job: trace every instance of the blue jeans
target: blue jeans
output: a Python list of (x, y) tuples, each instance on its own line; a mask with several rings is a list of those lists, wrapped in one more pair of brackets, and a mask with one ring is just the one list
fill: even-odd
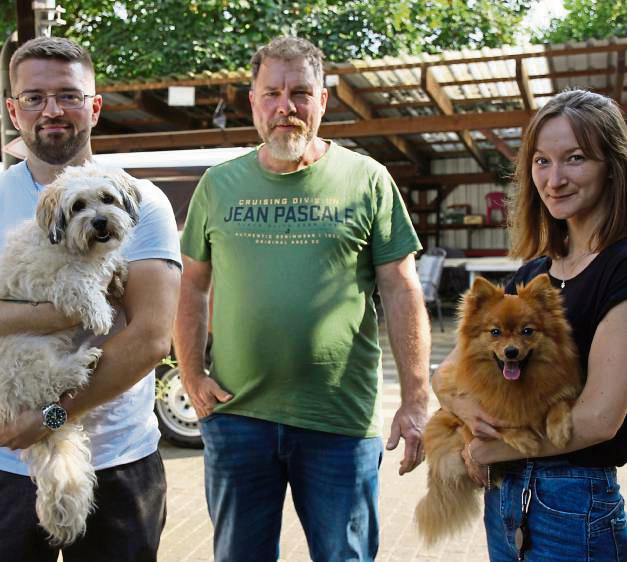
[(378, 548), (378, 473), (383, 451), (381, 438), (358, 438), (302, 429), (242, 416), (214, 414), (201, 420), (200, 426), (205, 449), (205, 483), (208, 508), (214, 527), (214, 554), (216, 562), (275, 562), (279, 556), (279, 539), (286, 488), (289, 482), (295, 507), (305, 532), (312, 561), (319, 562), (373, 561)]
[(521, 505), (522, 491), (526, 485), (531, 491), (531, 501), (528, 513), (529, 547), (523, 559), (528, 562), (627, 562), (627, 532), (623, 499), (620, 494), (615, 468), (589, 468), (572, 466), (566, 461), (534, 459), (503, 465), (505, 476), (500, 488), (495, 488), (485, 493), (485, 511), (484, 518), (491, 562), (512, 562), (517, 560), (514, 539), (515, 530), (520, 524), (522, 510)]

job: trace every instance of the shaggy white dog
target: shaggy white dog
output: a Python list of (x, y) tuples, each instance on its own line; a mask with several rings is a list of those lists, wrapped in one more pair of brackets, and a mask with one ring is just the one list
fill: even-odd
[[(119, 248), (138, 219), (140, 195), (133, 178), (121, 170), (104, 168), (91, 162), (79, 167), (69, 167), (43, 191), (38, 203), (35, 220), (26, 222), (10, 235), (5, 251), (0, 258), (0, 299), (28, 301), (32, 303), (48, 301), (69, 317), (80, 318), (83, 328), (98, 335), (107, 334), (114, 320), (114, 311), (106, 297), (121, 298), (126, 277), (126, 265)], [(73, 341), (79, 328), (45, 335), (19, 334), (0, 338), (0, 425), (9, 422), (25, 409), (35, 409), (59, 400), (64, 393), (75, 390), (86, 383), (100, 356), (101, 349), (84, 344), (79, 347)], [(84, 532), (87, 515), (94, 509), (93, 490), (96, 479), (87, 437), (79, 424), (70, 421), (21, 453), (37, 486), (36, 510), (41, 524), (54, 544), (70, 544)]]

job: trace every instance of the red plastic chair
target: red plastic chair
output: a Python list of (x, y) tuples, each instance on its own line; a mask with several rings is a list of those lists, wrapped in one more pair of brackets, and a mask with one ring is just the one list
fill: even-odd
[[(506, 200), (506, 194), (503, 192), (490, 192), (485, 195), (486, 205), (486, 224), (502, 224), (506, 222), (507, 215)], [(499, 220), (494, 220), (493, 214), (496, 210)]]

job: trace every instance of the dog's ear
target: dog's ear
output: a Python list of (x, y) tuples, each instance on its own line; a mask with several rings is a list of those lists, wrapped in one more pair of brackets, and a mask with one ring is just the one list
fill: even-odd
[(538, 302), (545, 310), (553, 310), (557, 307), (562, 307), (560, 292), (552, 286), (548, 274), (541, 274), (534, 278), (525, 286), (521, 285), (517, 286), (517, 293), (523, 298)]
[(474, 281), (470, 291), (473, 299), (479, 304), (481, 304), (495, 297), (503, 294), (503, 290), (482, 277), (477, 277)]
[(121, 171), (115, 179), (116, 185), (120, 192), (125, 209), (131, 218), (135, 226), (139, 219), (139, 209), (141, 201), (141, 195), (137, 184), (137, 180), (125, 172)]
[(503, 289), (491, 283), (483, 277), (477, 277), (473, 283), (472, 287), (466, 291), (462, 300), (459, 311), (462, 316), (470, 315), (478, 311), (484, 304), (493, 299), (503, 297)]
[(66, 219), (61, 207), (61, 196), (62, 190), (53, 186), (49, 186), (42, 193), (39, 199), (36, 213), (36, 217), (39, 227), (48, 233), (48, 238), (52, 244), (57, 244), (62, 240), (67, 224)]

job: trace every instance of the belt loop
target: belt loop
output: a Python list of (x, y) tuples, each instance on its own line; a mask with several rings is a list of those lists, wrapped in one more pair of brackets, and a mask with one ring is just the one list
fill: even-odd
[(526, 465), (524, 475), (524, 484), (523, 489), (530, 489), (530, 483), (535, 463), (533, 459), (527, 458), (526, 461)]
[(614, 492), (616, 481), (616, 472), (615, 468), (611, 467), (604, 467), (603, 469), (608, 486), (607, 490), (608, 494)]

